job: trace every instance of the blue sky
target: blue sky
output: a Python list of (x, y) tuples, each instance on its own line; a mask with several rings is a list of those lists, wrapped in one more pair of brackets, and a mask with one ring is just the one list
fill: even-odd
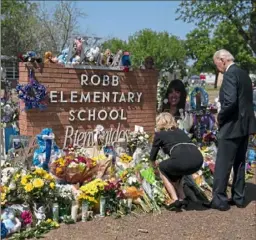
[[(192, 30), (195, 26), (192, 24), (188, 24), (181, 21), (174, 21), (177, 16), (175, 13), (180, 1), (76, 1), (76, 7), (85, 11), (87, 15), (87, 17), (83, 19), (79, 19), (79, 22), (81, 33), (86, 33), (100, 37), (107, 38), (116, 37), (126, 41), (129, 36), (142, 29), (149, 28), (155, 31), (166, 31), (183, 39), (185, 38), (186, 34)], [(57, 2), (46, 2), (47, 7), (50, 8)]]

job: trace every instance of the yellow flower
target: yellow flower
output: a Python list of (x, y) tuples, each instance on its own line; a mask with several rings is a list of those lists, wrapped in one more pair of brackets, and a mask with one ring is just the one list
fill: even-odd
[(41, 168), (36, 168), (36, 170), (32, 173), (35, 174), (42, 176), (46, 174), (47, 174), (47, 172)]
[(50, 174), (46, 173), (44, 176), (45, 179), (48, 180), (53, 180), (54, 179)]
[(33, 186), (36, 188), (40, 188), (44, 186), (44, 181), (42, 179), (38, 178), (37, 178), (33, 180)]
[(50, 188), (53, 189), (55, 188), (55, 183), (53, 182), (50, 183)]
[(21, 183), (22, 185), (26, 185), (28, 181), (27, 176), (27, 175), (23, 176), (21, 179)]
[(51, 219), (47, 219), (46, 222), (47, 223), (52, 223), (52, 220)]
[(53, 227), (58, 228), (59, 226), (59, 225), (56, 221), (52, 221), (51, 224)]
[(6, 193), (1, 193), (1, 205), (4, 205), (6, 202)]
[(14, 180), (17, 181), (19, 179), (21, 175), (17, 173), (14, 177)]
[(24, 188), (26, 192), (31, 192), (34, 188), (32, 184), (33, 183), (27, 183)]

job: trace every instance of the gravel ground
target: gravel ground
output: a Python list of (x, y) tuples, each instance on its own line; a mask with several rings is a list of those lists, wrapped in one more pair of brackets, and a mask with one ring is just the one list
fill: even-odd
[(253, 182), (247, 184), (247, 201), (246, 208), (240, 209), (234, 206), (228, 212), (222, 212), (215, 210), (204, 209), (201, 205), (190, 204), (188, 211), (178, 213), (165, 210), (160, 214), (156, 215), (150, 214), (145, 214), (137, 216), (133, 215), (128, 216), (118, 219), (114, 219), (110, 217), (96, 219), (85, 223), (79, 222), (74, 225), (62, 225), (59, 229), (52, 231), (46, 235), (44, 239), (59, 240), (64, 240), (68, 239), (77, 240), (83, 239), (98, 240), (141, 240), (145, 239), (152, 240), (184, 240), (188, 239), (207, 240), (225, 240), (234, 239), (251, 240), (256, 239), (256, 179), (253, 179)]

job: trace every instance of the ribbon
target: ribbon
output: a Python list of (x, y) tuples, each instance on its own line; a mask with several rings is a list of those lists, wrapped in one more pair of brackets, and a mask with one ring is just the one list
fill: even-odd
[(50, 135), (44, 135), (43, 134), (42, 139), (45, 140), (45, 160), (42, 165), (42, 168), (47, 171), (49, 170), (49, 166), (48, 166), (50, 161), (52, 146), (52, 142), (55, 137), (53, 133), (48, 134)]

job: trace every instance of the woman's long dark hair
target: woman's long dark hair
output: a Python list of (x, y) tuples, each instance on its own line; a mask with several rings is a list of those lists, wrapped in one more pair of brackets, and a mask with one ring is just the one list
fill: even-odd
[[(168, 99), (168, 96), (171, 91), (174, 90), (178, 92), (180, 92), (180, 100), (178, 104), (177, 105), (177, 110), (175, 116), (180, 116), (179, 109), (185, 109), (187, 94), (185, 86), (181, 80), (177, 79), (176, 79), (172, 81), (171, 81), (167, 89), (167, 91), (164, 99)], [(170, 105), (169, 102), (167, 103), (163, 103), (162, 108), (162, 112), (168, 111), (169, 113), (170, 109)]]

